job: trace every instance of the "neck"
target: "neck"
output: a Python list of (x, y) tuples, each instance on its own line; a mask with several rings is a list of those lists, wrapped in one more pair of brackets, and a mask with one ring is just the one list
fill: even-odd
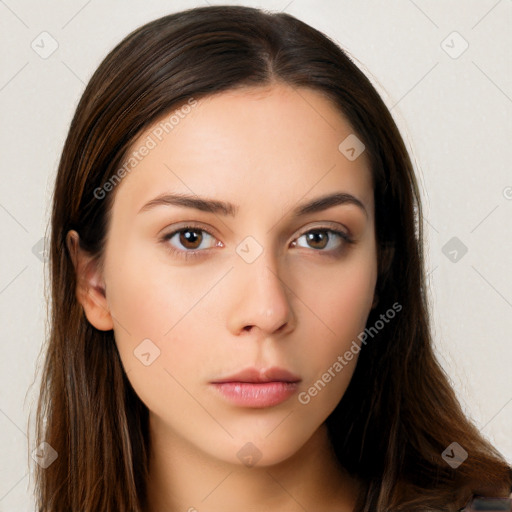
[(237, 465), (212, 458), (183, 439), (176, 438), (150, 415), (150, 431), (151, 441), (149, 475), (147, 486), (148, 512), (233, 512), (241, 510), (271, 510), (275, 512), (302, 512), (306, 510), (321, 510), (325, 512), (353, 512), (356, 503), (358, 484), (341, 467), (333, 452), (328, 438), (326, 425), (322, 425), (299, 451), (281, 463), (266, 467)]

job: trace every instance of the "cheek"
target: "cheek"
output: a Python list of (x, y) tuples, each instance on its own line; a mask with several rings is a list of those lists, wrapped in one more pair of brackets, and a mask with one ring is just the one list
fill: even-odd
[(128, 326), (128, 333), (123, 327), (115, 326), (115, 340), (126, 375), (137, 395), (149, 410), (167, 419), (170, 412), (174, 414), (178, 411), (186, 417), (194, 418), (197, 412), (194, 401), (189, 398), (196, 395), (196, 382), (193, 377), (198, 375), (198, 367), (202, 367), (204, 355), (202, 351), (204, 338), (199, 331), (199, 322), (187, 313), (188, 308), (183, 300), (176, 301), (172, 293), (163, 294), (153, 286), (150, 298), (144, 288), (149, 282), (132, 278), (124, 282), (120, 290), (126, 293), (117, 298), (118, 311), (124, 320), (123, 325)]
[[(164, 250), (139, 241), (126, 243), (118, 247), (114, 244), (105, 265), (105, 273), (109, 283), (108, 303), (119, 324), (122, 324), (134, 339), (150, 337), (161, 340), (170, 334), (181, 321), (191, 313), (211, 286), (212, 276), (208, 276), (205, 271), (196, 270), (200, 267), (190, 268), (166, 264)], [(119, 331), (123, 330), (120, 326)]]
[(187, 389), (194, 388), (198, 375), (198, 368), (215, 367), (213, 346), (210, 333), (214, 308), (220, 305), (218, 293), (214, 288), (223, 272), (218, 269), (213, 273), (204, 266), (190, 268), (168, 265), (154, 249), (148, 250), (140, 243), (132, 247), (128, 243), (115, 247), (113, 243), (105, 264), (105, 275), (109, 283), (107, 297), (114, 319), (115, 339), (125, 371), (133, 386), (143, 401), (150, 403), (158, 398), (180, 390), (178, 382), (187, 383)]
[(333, 272), (321, 279), (317, 274), (314, 280), (317, 284), (313, 287), (310, 279), (305, 283), (309, 288), (302, 287), (302, 296), (309, 309), (303, 312), (303, 328), (310, 334), (299, 338), (303, 341), (299, 351), (307, 361), (307, 376), (304, 380), (302, 404), (325, 410), (332, 410), (341, 398), (354, 372), (361, 346), (360, 336), (364, 331), (372, 303), (375, 284), (375, 275), (370, 265), (354, 265), (338, 272)]
[(310, 312), (303, 316), (309, 322), (316, 323), (325, 346), (329, 346), (333, 349), (342, 349), (345, 341), (363, 331), (373, 302), (376, 279), (376, 269), (369, 258), (367, 264), (363, 258), (355, 257), (351, 263), (345, 266), (341, 265), (336, 269), (320, 269), (305, 280), (303, 279), (297, 282), (297, 295), (302, 298)]

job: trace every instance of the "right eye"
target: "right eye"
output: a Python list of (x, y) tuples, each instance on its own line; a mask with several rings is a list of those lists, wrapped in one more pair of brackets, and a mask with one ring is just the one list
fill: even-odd
[[(201, 249), (201, 244), (208, 238), (215, 240), (214, 236), (206, 230), (193, 225), (188, 225), (182, 227), (167, 234), (161, 240), (166, 243), (170, 252), (181, 257), (187, 258), (193, 256), (199, 256), (198, 252), (203, 252), (206, 248)], [(211, 245), (209, 248), (220, 245), (219, 243)]]

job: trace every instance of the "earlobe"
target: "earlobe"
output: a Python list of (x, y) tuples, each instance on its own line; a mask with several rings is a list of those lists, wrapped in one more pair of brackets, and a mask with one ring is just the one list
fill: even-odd
[(113, 329), (113, 320), (107, 303), (105, 286), (97, 260), (92, 256), (84, 251), (80, 246), (78, 233), (74, 230), (70, 230), (67, 234), (66, 239), (66, 243), (71, 260), (75, 269), (76, 281), (76, 295), (77, 299), (82, 306), (85, 314), (88, 320), (93, 326), (99, 330), (106, 331)]

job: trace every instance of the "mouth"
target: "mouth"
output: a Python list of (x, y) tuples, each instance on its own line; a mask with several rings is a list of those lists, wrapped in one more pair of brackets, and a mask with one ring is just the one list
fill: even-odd
[(210, 382), (213, 388), (225, 399), (234, 405), (242, 407), (255, 408), (263, 408), (275, 406), (285, 401), (295, 394), (301, 381), (300, 377), (287, 370), (273, 367), (268, 369), (262, 369), (250, 368), (236, 374)]

